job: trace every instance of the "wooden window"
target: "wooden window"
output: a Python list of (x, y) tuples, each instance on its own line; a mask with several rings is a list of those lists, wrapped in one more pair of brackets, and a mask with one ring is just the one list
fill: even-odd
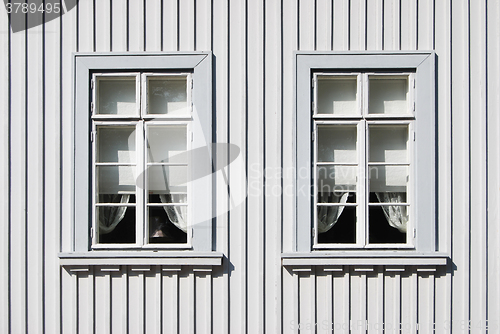
[[(93, 95), (96, 107), (93, 111), (92, 119), (93, 163), (93, 193), (92, 240), (93, 248), (115, 248), (159, 246), (174, 248), (182, 248), (191, 247), (191, 223), (190, 219), (192, 206), (188, 204), (191, 198), (189, 181), (192, 113), (191, 104), (191, 73), (167, 74), (149, 73), (113, 74), (95, 73), (93, 77)], [(146, 86), (141, 90), (141, 84)]]
[(412, 248), (414, 239), (412, 216), (413, 183), (412, 139), (414, 118), (413, 107), (413, 73), (332, 73), (314, 72), (313, 77), (314, 96), (312, 117), (313, 185), (314, 207), (313, 211), (314, 233), (314, 248)]
[(211, 71), (211, 55), (207, 53), (108, 55), (75, 54), (74, 167), (74, 253), (111, 249), (181, 249), (206, 252), (212, 250), (212, 162), (210, 144), (212, 140)]
[(434, 91), (434, 54), (429, 52), (341, 53), (297, 52), (295, 57), (297, 71), (295, 88), (296, 104), (296, 189), (297, 199), (295, 251), (305, 253), (314, 250), (342, 249), (349, 250), (369, 250), (374, 254), (378, 251), (398, 249), (402, 252), (432, 253), (437, 251), (436, 242), (437, 219), (436, 212), (436, 164), (435, 157), (436, 147)]

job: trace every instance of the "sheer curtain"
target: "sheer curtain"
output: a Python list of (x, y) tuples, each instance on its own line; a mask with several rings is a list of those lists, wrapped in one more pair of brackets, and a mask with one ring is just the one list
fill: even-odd
[[(184, 232), (187, 232), (187, 225), (186, 220), (187, 206), (179, 206), (163, 206), (166, 213), (171, 222), (178, 228)], [(183, 200), (182, 195), (170, 194), (160, 194), (159, 196), (162, 203), (182, 203)]]
[[(386, 218), (390, 226), (396, 228), (402, 233), (406, 233), (408, 221), (407, 207), (402, 205), (390, 205), (388, 206), (382, 206), (383, 211)], [(404, 199), (405, 192), (376, 192), (376, 196), (380, 203), (404, 203), (403, 199)]]
[[(318, 206), (318, 220), (317, 224), (319, 233), (324, 233), (328, 231), (335, 225), (343, 211), (345, 206)], [(338, 194), (334, 192), (325, 193), (321, 191), (318, 195), (318, 203), (337, 203), (346, 204), (349, 192)]]
[[(108, 206), (106, 207), (99, 207), (99, 228), (100, 234), (106, 234), (112, 232), (120, 222), (121, 222), (125, 215), (127, 208), (126, 206)], [(119, 203), (124, 204), (129, 203), (130, 195), (109, 194), (104, 196), (104, 201), (108, 203)]]

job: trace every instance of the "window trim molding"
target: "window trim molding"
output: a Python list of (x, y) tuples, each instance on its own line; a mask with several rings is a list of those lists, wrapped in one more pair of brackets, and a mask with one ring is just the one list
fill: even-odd
[[(424, 210), (415, 210), (415, 226), (417, 230), (415, 241), (415, 252), (426, 254), (437, 252), (437, 217), (436, 194), (437, 190), (436, 173), (437, 168), (436, 149), (436, 111), (435, 98), (436, 94), (435, 85), (435, 51), (395, 52), (311, 52), (295, 51), (294, 56), (294, 118), (295, 140), (294, 165), (296, 169), (295, 183), (296, 195), (294, 234), (293, 251), (303, 253), (317, 252), (312, 249), (312, 207), (310, 203), (312, 149), (311, 144), (311, 104), (313, 91), (311, 83), (313, 71), (332, 70), (375, 71), (380, 70), (409, 71), (415, 71), (415, 112), (416, 118), (414, 130), (418, 138), (415, 142), (414, 149), (420, 166), (432, 166), (428, 168), (416, 168), (415, 173), (415, 208), (428, 208)], [(428, 113), (428, 117), (418, 117), (418, 111)], [(369, 250), (361, 250), (367, 254), (375, 251)], [(427, 169), (425, 177), (419, 176)], [(332, 249), (331, 253), (339, 251)]]
[[(66, 249), (62, 252), (75, 252), (79, 253), (94, 252), (110, 252), (105, 250), (91, 250), (91, 199), (90, 195), (91, 183), (90, 173), (91, 169), (90, 148), (91, 144), (90, 137), (91, 124), (90, 109), (90, 85), (92, 73), (102, 71), (144, 71), (167, 70), (192, 71), (193, 83), (193, 121), (200, 123), (202, 134), (193, 136), (192, 149), (205, 146), (212, 141), (212, 56), (211, 52), (182, 52), (178, 53), (73, 53), (73, 106), (71, 113), (73, 132), (71, 145), (72, 149), (72, 192), (71, 207), (73, 219), (71, 223), (71, 249)], [(213, 251), (212, 236), (212, 225), (213, 217), (193, 225), (192, 248), (191, 252), (209, 252)], [(193, 182), (193, 187), (201, 187), (212, 195), (213, 176), (211, 174), (211, 161), (204, 161), (211, 158), (209, 152), (208, 156), (198, 158), (206, 160), (198, 162), (193, 161), (197, 175), (208, 175)], [(204, 217), (212, 217), (212, 201), (206, 201), (206, 196), (199, 199), (193, 198), (193, 202), (199, 202), (196, 212)], [(164, 256), (172, 251), (166, 250)]]

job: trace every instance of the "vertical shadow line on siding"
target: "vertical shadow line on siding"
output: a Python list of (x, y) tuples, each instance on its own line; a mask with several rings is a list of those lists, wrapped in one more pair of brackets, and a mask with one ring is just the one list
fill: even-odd
[(468, 203), (467, 229), (468, 233), (468, 256), (469, 260), (467, 264), (468, 266), (467, 270), (468, 274), (467, 283), (468, 289), (467, 293), (469, 298), (468, 303), (468, 320), (470, 321), (472, 312), (471, 307), (471, 301), (472, 297), (471, 293), (472, 289), (471, 283), (472, 271), (471, 258), (472, 252), (471, 248), (472, 244), (471, 231), (472, 227), (471, 225), (472, 211), (471, 207), (472, 199), (471, 192), (472, 188), (471, 179), (472, 174), (471, 157), (471, 130), (472, 132), (471, 123), (471, 46), (471, 4), (470, 0), (467, 0), (467, 11), (466, 24), (467, 33), (466, 31), (467, 45), (467, 72), (466, 72), (468, 88), (467, 99), (467, 135), (467, 139), (468, 177), (467, 191), (468, 191), (467, 197)]
[(364, 19), (364, 50), (367, 50), (368, 48), (368, 1), (370, 0), (365, 0), (365, 4)]
[(142, 11), (143, 17), (142, 21), (143, 27), (142, 26), (143, 40), (142, 51), (146, 51), (147, 31), (147, 26), (146, 21), (147, 19), (146, 0), (143, 0)]
[(25, 247), (24, 256), (24, 298), (25, 307), (24, 314), (25, 320), (24, 329), (28, 331), (28, 321), (29, 317), (28, 312), (28, 288), (29, 284), (28, 275), (28, 259), (29, 255), (27, 250), (28, 240), (28, 190), (27, 192), (28, 184), (28, 129), (29, 131), (28, 124), (28, 21), (26, 16), (25, 20), (25, 28), (22, 33), (24, 34), (24, 110), (22, 111), (24, 114), (24, 149), (22, 153), (24, 157), (24, 190), (24, 243)]
[[(248, 154), (249, 150), (248, 141), (248, 136), (249, 132), (248, 125), (249, 118), (248, 111), (248, 97), (249, 93), (248, 80), (248, 45), (249, 41), (248, 30), (248, 0), (244, 0), (244, 21), (245, 19), (244, 28), (244, 39), (245, 37), (244, 46), (245, 47), (244, 54), (244, 71), (245, 81), (244, 88), (245, 92), (244, 103), (244, 124), (245, 134), (244, 138), (245, 142), (245, 179), (247, 183), (243, 187), (247, 189), (247, 195), (244, 206), (245, 210), (243, 217), (244, 221), (244, 263), (245, 270), (244, 277), (244, 288), (245, 302), (244, 307), (245, 333), (248, 333), (249, 326), (248, 317), (248, 305), (249, 301), (248, 294), (248, 283), (249, 279), (248, 268), (248, 212), (249, 205), (248, 192), (247, 184), (249, 175), (248, 173), (249, 159)], [(254, 1), (256, 0), (249, 0)]]
[(347, 50), (351, 50), (351, 0), (347, 0), (347, 18), (346, 16), (347, 24), (347, 32), (346, 30), (347, 38)]
[(197, 9), (197, 4), (196, 0), (193, 0), (193, 50), (195, 51), (199, 50), (197, 48)]
[[(485, 154), (486, 158), (485, 169), (485, 200), (486, 198), (485, 207), (485, 242), (486, 240), (485, 249), (485, 279), (486, 291), (488, 291), (489, 281), (489, 240), (488, 236), (489, 234), (489, 213), (488, 209), (489, 205), (489, 167), (488, 160), (489, 144), (488, 140), (489, 136), (488, 126), (489, 114), (489, 74), (488, 76), (489, 70), (488, 43), (489, 35), (488, 4), (485, 0), (485, 14), (484, 18), (485, 22), (485, 48), (484, 52), (485, 58), (485, 94), (484, 98), (485, 102), (485, 147), (486, 151)], [(486, 292), (485, 301), (485, 323), (488, 324), (489, 320), (489, 294)]]
[[(46, 255), (45, 247), (46, 229), (46, 191), (45, 193), (46, 185), (46, 140), (45, 142), (46, 134), (45, 128), (46, 122), (46, 88), (45, 86), (46, 78), (46, 26), (44, 23), (42, 26), (42, 40), (41, 49), (42, 57), (41, 61), (42, 65), (42, 90), (41, 94), (42, 102), (42, 111), (41, 130), (42, 144), (41, 151), (42, 149), (41, 174), (42, 179), (41, 182), (41, 233), (41, 257), (42, 261), (41, 270), (41, 292), (42, 304), (41, 308), (42, 316), (41, 322), (42, 327), (41, 329), (43, 334), (45, 333), (46, 323), (45, 300), (46, 296), (45, 292), (46, 288), (45, 280), (46, 274), (46, 265), (45, 261)], [(45, 12), (42, 12), (42, 19), (45, 23)]]
[[(95, 53), (96, 49), (96, 26), (97, 28), (96, 19), (96, 0), (92, 0), (93, 2), (93, 8), (92, 6), (93, 14), (92, 12), (93, 18), (93, 32), (92, 30), (93, 42), (92, 40), (93, 45), (92, 49)], [(108, 1), (106, 0), (99, 0), (102, 1)]]
[[(8, 222), (7, 233), (7, 247), (8, 253), (10, 252), (12, 245), (12, 231), (11, 227), (12, 223), (12, 172), (12, 147), (11, 149), (12, 142), (11, 137), (12, 139), (12, 33), (10, 27), (12, 18), (10, 13), (8, 15), (7, 38), (7, 53), (8, 69), (7, 78), (8, 82), (7, 93), (8, 99), (7, 104), (8, 108), (7, 112), (8, 114), (7, 119), (8, 123), (7, 128), (7, 156), (8, 160), (7, 183), (8, 194), (7, 211)], [(12, 311), (11, 307), (12, 303), (12, 294), (11, 290), (12, 284), (11, 275), (7, 274), (7, 289), (8, 287), (7, 296), (8, 301), (7, 308), (7, 326), (8, 332), (11, 332), (12, 324)], [(7, 254), (7, 264), (9, 274), (12, 270), (12, 263), (11, 256)]]

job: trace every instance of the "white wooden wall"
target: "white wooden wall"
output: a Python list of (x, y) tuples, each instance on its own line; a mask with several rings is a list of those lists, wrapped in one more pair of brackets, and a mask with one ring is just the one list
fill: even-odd
[[(500, 225), (500, 2), (481, 0), (259, 0), (80, 0), (77, 8), (43, 26), (12, 34), (5, 10), (0, 9), (0, 154), (0, 212), (1, 218), (0, 247), (0, 333), (279, 333), (300, 332), (332, 332), (324, 327), (347, 333), (345, 323), (354, 322), (352, 333), (380, 333), (375, 324), (408, 324), (411, 328), (403, 333), (416, 333), (415, 323), (437, 323), (436, 333), (448, 333), (443, 324), (453, 321), (453, 333), (468, 332), (463, 326), (471, 322), (471, 333), (486, 333), (485, 320), (500, 327)], [(71, 52), (186, 51), (214, 51), (214, 100), (216, 141), (238, 144), (245, 158), (244, 169), (230, 168), (229, 179), (231, 189), (246, 188), (245, 174), (254, 191), (242, 205), (225, 214), (230, 203), (217, 201), (216, 250), (227, 255), (223, 266), (210, 272), (184, 267), (179, 271), (164, 271), (161, 266), (81, 267), (68, 271), (60, 267), (57, 252), (71, 248), (71, 118)], [(438, 57), (439, 240), (441, 249), (453, 255), (450, 267), (424, 271), (417, 267), (354, 267), (331, 268), (313, 267), (303, 272), (281, 267), (280, 253), (292, 248), (293, 196), (259, 196), (255, 191), (272, 193), (282, 185), (286, 191), (292, 184), (292, 174), (285, 173), (282, 180), (272, 175), (281, 167), (293, 166), (293, 50), (435, 50)], [(272, 173), (265, 179), (261, 173), (266, 170)], [(216, 192), (223, 194), (228, 190), (220, 187)], [(373, 325), (366, 330), (363, 321)], [(421, 327), (419, 333), (432, 332)]]

